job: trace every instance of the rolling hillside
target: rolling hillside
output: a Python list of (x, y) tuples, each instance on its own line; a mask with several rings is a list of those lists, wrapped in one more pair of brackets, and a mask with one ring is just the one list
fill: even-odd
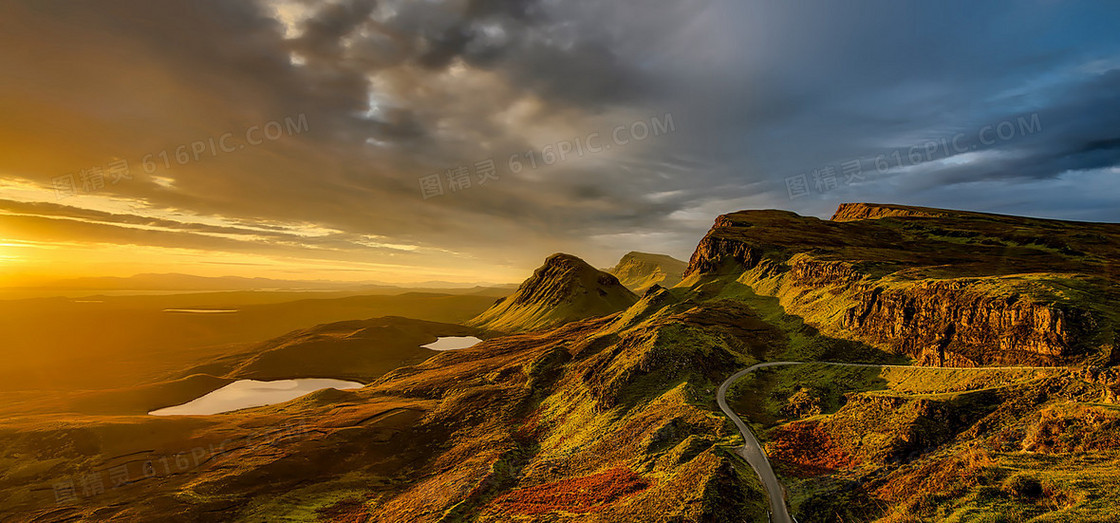
[[(862, 203), (842, 207), (833, 221), (776, 211), (744, 211), (719, 217), (690, 259), (686, 278), (674, 289), (653, 285), (640, 297), (572, 255), (554, 255), (511, 295), (471, 321), (473, 328), (507, 331), (471, 348), (437, 354), (387, 371), (356, 391), (325, 390), (290, 402), (215, 416), (160, 419), (139, 415), (54, 417), (24, 414), (0, 421), (0, 509), (21, 521), (131, 519), (135, 520), (474, 521), (480, 522), (767, 521), (767, 503), (755, 472), (733, 451), (743, 440), (715, 403), (715, 391), (730, 375), (764, 360), (811, 363), (763, 372), (732, 387), (732, 405), (758, 432), (800, 521), (997, 521), (1005, 515), (1039, 521), (1103, 521), (1119, 500), (1114, 479), (1120, 452), (1115, 408), (1120, 376), (1111, 366), (1117, 286), (1112, 266), (1120, 227)], [(345, 323), (301, 331), (259, 346), (261, 355), (221, 369), (273, 376), (278, 362), (367, 368), (351, 351), (381, 327), (400, 330), (391, 337), (423, 339), (422, 324), (400, 319)], [(60, 504), (54, 500), (54, 484), (123, 468), (138, 479)], [(167, 457), (184, 456), (183, 468), (145, 476), (143, 466)], [(812, 362), (920, 365), (912, 368), (835, 367)], [(299, 430), (266, 437), (294, 422)]]

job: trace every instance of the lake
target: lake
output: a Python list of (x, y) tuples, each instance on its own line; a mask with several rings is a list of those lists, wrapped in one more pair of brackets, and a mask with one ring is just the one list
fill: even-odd
[(438, 337), (437, 341), (426, 345), (421, 346), (433, 350), (441, 351), (462, 349), (471, 347), (483, 341), (475, 336), (454, 336), (452, 337)]
[(208, 415), (222, 413), (247, 408), (282, 403), (322, 389), (333, 388), (341, 390), (361, 388), (363, 384), (355, 382), (333, 379), (290, 379), (272, 381), (240, 380), (229, 384), (194, 400), (180, 405), (164, 408), (149, 412), (150, 415), (162, 416), (177, 415)]

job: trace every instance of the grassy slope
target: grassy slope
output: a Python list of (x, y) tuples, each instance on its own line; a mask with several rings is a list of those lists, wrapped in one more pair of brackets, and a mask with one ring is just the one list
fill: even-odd
[[(744, 380), (732, 391), (736, 409), (746, 413), (758, 430), (791, 492), (796, 512), (817, 517), (844, 517), (846, 521), (1103, 521), (1113, 517), (1115, 502), (1116, 468), (1120, 463), (1120, 440), (1114, 433), (1120, 422), (1120, 409), (1111, 403), (1114, 396), (1106, 382), (1066, 370), (856, 369), (809, 365), (765, 370), (754, 380)], [(788, 447), (814, 459), (805, 460), (783, 452)], [(824, 447), (816, 455), (798, 445)]]
[[(0, 462), (21, 464), (29, 454), (58, 456), (44, 467), (0, 475), (0, 511), (30, 514), (54, 510), (86, 520), (115, 516), (159, 520), (174, 514), (223, 520), (306, 519), (366, 515), (376, 521), (503, 521), (535, 519), (592, 521), (645, 520), (759, 521), (765, 504), (753, 473), (728, 451), (737, 438), (727, 420), (714, 412), (713, 390), (726, 373), (756, 361), (751, 347), (777, 344), (775, 332), (734, 302), (699, 303), (678, 300), (652, 319), (616, 316), (573, 324), (552, 332), (495, 338), (474, 349), (442, 353), (416, 366), (397, 369), (360, 391), (326, 391), (281, 405), (217, 416), (162, 419), (140, 416), (74, 418), (62, 427), (27, 417), (0, 425)], [(252, 434), (291, 416), (309, 420), (309, 435), (288, 445), (240, 444), (223, 458), (119, 488), (60, 507), (52, 503), (51, 485), (58, 480), (112, 467), (130, 455), (141, 461), (193, 448), (221, 436)], [(615, 478), (629, 487), (585, 489), (605, 478)], [(73, 452), (64, 445), (75, 440), (86, 442)]]

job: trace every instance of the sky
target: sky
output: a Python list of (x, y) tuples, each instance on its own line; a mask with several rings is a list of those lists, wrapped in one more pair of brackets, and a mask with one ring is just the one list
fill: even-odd
[(551, 252), (569, 252), (605, 268), (631, 249), (686, 258), (719, 213), (776, 207), (827, 219), (840, 202), (887, 202), (1088, 221), (1120, 221), (1120, 4), (1113, 2), (767, 2), (744, 0), (413, 0), (101, 1), (11, 0), (0, 8), (0, 287), (59, 278), (164, 273), (355, 281), (519, 282)]

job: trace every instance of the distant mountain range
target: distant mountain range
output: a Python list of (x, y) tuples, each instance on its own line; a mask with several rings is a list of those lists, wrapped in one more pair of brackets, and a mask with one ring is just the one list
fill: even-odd
[(168, 290), (201, 291), (244, 290), (365, 290), (388, 289), (459, 289), (479, 287), (514, 287), (514, 284), (474, 283), (462, 283), (439, 281), (414, 282), (397, 284), (374, 281), (358, 282), (344, 282), (325, 280), (287, 280), (263, 278), (250, 278), (233, 276), (209, 277), (175, 273), (161, 274), (139, 274), (127, 277), (85, 277), (57, 280), (34, 286), (35, 289), (96, 290), (112, 291), (123, 290)]
[[(83, 277), (54, 280), (32, 286), (0, 288), (4, 291), (16, 290), (119, 291), (224, 291), (269, 290), (364, 291), (389, 290), (503, 288), (515, 289), (518, 284), (485, 282), (469, 283), (441, 281), (437, 280), (401, 283), (391, 283), (371, 280), (352, 282), (325, 280), (294, 280), (232, 276), (210, 277), (179, 273), (146, 273), (125, 277)], [(604, 271), (617, 276), (624, 286), (639, 293), (654, 284), (670, 287), (678, 283), (687, 264), (670, 256), (637, 252), (630, 252), (622, 257), (617, 265)]]

